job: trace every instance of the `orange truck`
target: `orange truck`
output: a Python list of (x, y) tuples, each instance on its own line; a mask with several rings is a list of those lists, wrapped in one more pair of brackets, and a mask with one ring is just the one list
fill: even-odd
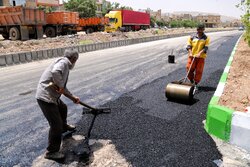
[(80, 17), (79, 22), (77, 30), (80, 31), (85, 31), (87, 34), (99, 31), (104, 31), (105, 26), (109, 23), (109, 18), (105, 17), (94, 17), (90, 18), (81, 18)]
[(72, 12), (58, 11), (54, 11), (56, 12), (46, 13), (46, 25), (44, 25), (44, 32), (47, 37), (55, 37), (59, 35), (76, 34), (77, 32), (77, 27), (79, 23), (79, 16), (78, 12)]
[(5, 39), (18, 40), (38, 39), (43, 37), (44, 33), (48, 37), (55, 37), (59, 35), (75, 34), (79, 31), (86, 31), (86, 33), (90, 33), (98, 31), (103, 31), (105, 26), (109, 23), (109, 18), (101, 18), (97, 17), (89, 18), (79, 18), (79, 12), (57, 11), (49, 13), (46, 13), (42, 10), (35, 8), (29, 8), (21, 6), (12, 6), (10, 7), (0, 7), (0, 33)]
[(7, 39), (11, 38), (13, 40), (27, 40), (31, 38), (36, 38), (34, 39), (42, 38), (43, 36), (43, 26), (46, 24), (45, 15), (44, 11), (38, 9), (34, 9), (26, 8), (21, 6), (18, 6), (14, 7), (0, 7), (0, 33), (3, 37), (3, 38)]

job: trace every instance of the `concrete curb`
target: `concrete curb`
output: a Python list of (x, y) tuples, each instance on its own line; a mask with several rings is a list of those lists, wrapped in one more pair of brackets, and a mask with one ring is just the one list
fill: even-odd
[(208, 106), (206, 121), (205, 128), (208, 133), (217, 137), (225, 141), (227, 141), (244, 149), (250, 152), (250, 144), (249, 146), (250, 140), (250, 114), (247, 113), (237, 112), (231, 109), (224, 106), (220, 106), (218, 103), (222, 94), (224, 90), (232, 62), (241, 37), (240, 37), (237, 42), (232, 52), (227, 64), (221, 77), (218, 85), (213, 97), (212, 97)]
[[(167, 35), (155, 36), (140, 38), (130, 39), (115, 41), (99, 43), (83, 45), (79, 45), (68, 47), (56, 48), (52, 49), (35, 51), (18, 53), (12, 53), (4, 55), (0, 55), (0, 68), (5, 66), (14, 65), (22, 63), (26, 63), (34, 61), (41, 60), (49, 58), (58, 57), (62, 56), (66, 48), (73, 48), (77, 49), (79, 53), (89, 52), (104, 49), (123, 46), (142, 43), (171, 38), (185, 36), (191, 34), (195, 32), (188, 32), (190, 33), (186, 33)], [(229, 31), (231, 30), (216, 30), (218, 31), (212, 30), (214, 31), (206, 31), (209, 32)]]

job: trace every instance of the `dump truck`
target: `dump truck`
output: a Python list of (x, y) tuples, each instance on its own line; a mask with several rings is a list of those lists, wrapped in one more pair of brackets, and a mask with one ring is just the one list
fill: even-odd
[(31, 38), (36, 39), (42, 38), (43, 36), (43, 27), (46, 23), (45, 16), (45, 12), (42, 10), (36, 9), (32, 9), (21, 6), (17, 6), (15, 7), (1, 7), (0, 10), (0, 33), (5, 39), (18, 40), (27, 40)]
[(113, 32), (118, 30), (121, 31), (127, 31), (125, 32), (131, 31), (135, 31), (143, 29), (146, 29), (150, 27), (150, 16), (148, 13), (135, 11), (131, 10), (113, 10), (115, 11), (111, 11), (107, 14), (104, 16), (109, 18), (109, 25), (105, 26), (105, 31), (108, 32)]
[(100, 31), (104, 31), (105, 27), (109, 22), (109, 18), (103, 17), (93, 17), (91, 18), (80, 18), (79, 21), (78, 27), (78, 31), (85, 31), (87, 34)]
[(48, 13), (46, 13), (46, 25), (44, 25), (44, 34), (48, 37), (55, 37), (59, 35), (76, 34), (77, 32), (77, 27), (79, 23), (79, 14), (80, 13), (76, 12), (57, 11), (54, 12)]

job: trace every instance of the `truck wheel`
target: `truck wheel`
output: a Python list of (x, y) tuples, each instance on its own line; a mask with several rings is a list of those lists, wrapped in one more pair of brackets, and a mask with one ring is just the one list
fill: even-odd
[(47, 27), (45, 30), (45, 35), (48, 37), (56, 37), (56, 32), (55, 28), (51, 27)]
[(8, 33), (4, 33), (6, 34), (2, 34), (3, 38), (5, 39), (9, 39), (9, 37), (10, 37)]
[(100, 26), (102, 27), (98, 28), (98, 31), (104, 32), (105, 31), (105, 27), (104, 26)]
[(68, 32), (64, 31), (62, 31), (60, 35), (65, 36), (63, 35), (68, 35)]
[(10, 35), (11, 40), (19, 40), (21, 36), (20, 31), (19, 32), (18, 28), (14, 27), (12, 27), (9, 32), (9, 37)]
[(125, 30), (126, 32), (130, 32), (132, 30), (131, 26), (126, 26)]
[(94, 32), (94, 29), (93, 28), (89, 28), (86, 30), (86, 34), (90, 34)]
[(72, 31), (72, 34), (77, 34), (77, 31)]

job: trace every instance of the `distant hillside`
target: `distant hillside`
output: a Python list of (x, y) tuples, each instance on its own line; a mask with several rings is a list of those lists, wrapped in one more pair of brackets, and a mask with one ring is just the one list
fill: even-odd
[[(201, 12), (191, 11), (193, 12), (187, 11), (175, 11), (177, 12), (173, 12), (173, 14), (191, 14), (192, 16), (196, 16), (200, 14), (210, 14), (215, 15), (219, 15), (221, 14), (215, 13), (209, 13)], [(228, 22), (235, 20), (239, 18), (234, 17), (221, 15), (221, 20), (223, 22), (227, 22), (230, 21)]]

